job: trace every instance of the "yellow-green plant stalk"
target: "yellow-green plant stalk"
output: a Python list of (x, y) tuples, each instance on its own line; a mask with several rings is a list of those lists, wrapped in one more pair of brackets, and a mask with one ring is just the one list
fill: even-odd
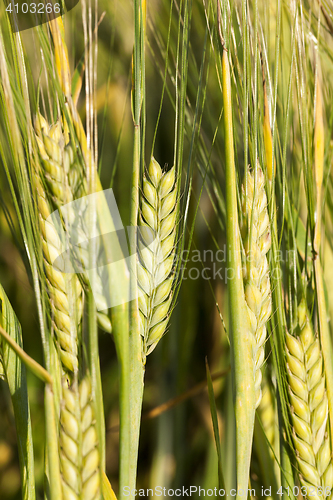
[[(175, 180), (175, 167), (164, 173), (157, 161), (152, 157), (148, 170), (148, 176), (144, 176), (141, 204), (141, 238), (139, 238), (139, 258), (137, 268), (138, 283), (139, 287), (140, 330), (143, 341), (143, 359), (153, 350), (163, 335), (167, 327), (172, 299), (172, 286), (174, 279), (172, 272), (174, 263), (178, 216), (177, 187)], [(146, 235), (144, 225), (148, 228)]]
[(273, 143), (272, 132), (270, 122), (270, 114), (268, 98), (267, 91), (267, 87), (264, 68), (262, 63), (263, 84), (264, 96), (264, 110), (263, 131), (265, 150), (266, 162), (267, 174), (269, 182), (271, 182), (275, 174), (275, 159), (273, 159)]
[[(35, 122), (36, 139), (38, 144), (41, 157), (43, 173), (50, 193), (49, 197), (56, 207), (60, 207), (70, 202), (87, 194), (86, 184), (86, 180), (82, 178), (80, 166), (74, 155), (74, 145), (70, 142), (67, 127), (63, 127), (60, 119), (51, 127), (42, 115), (38, 113)], [(94, 295), (98, 309), (97, 318), (99, 326), (110, 334), (112, 330), (109, 315), (101, 311), (108, 309), (103, 292), (103, 288), (101, 279), (97, 273), (96, 277), (95, 290), (98, 286), (99, 292)], [(89, 258), (88, 251), (81, 248), (79, 254), (75, 253), (75, 256), (80, 259), (83, 266), (87, 267)], [(75, 220), (65, 221), (66, 226), (75, 223)], [(83, 275), (85, 284), (88, 288), (88, 282), (84, 272)], [(76, 229), (84, 232), (86, 228), (82, 226)], [(70, 210), (66, 212), (70, 218)], [(73, 211), (73, 220), (75, 215)], [(82, 238), (85, 239), (84, 233)]]
[[(315, 220), (314, 243), (313, 243), (315, 255), (314, 264), (315, 271), (316, 291), (319, 324), (320, 342), (322, 348), (325, 370), (330, 426), (333, 431), (333, 366), (332, 361), (333, 355), (332, 342), (328, 324), (328, 319), (324, 289), (324, 281), (320, 258), (321, 232), (321, 217), (322, 189), (324, 166), (324, 129), (323, 110), (321, 88), (320, 82), (317, 75), (316, 86), (316, 93), (317, 95), (315, 113), (314, 148), (314, 174), (316, 189), (316, 209)], [(331, 446), (333, 450), (333, 432), (331, 432)]]
[(224, 114), (225, 142), (226, 176), (227, 237), (228, 249), (228, 267), (232, 277), (228, 279), (228, 291), (230, 310), (230, 335), (232, 354), (232, 370), (234, 390), (234, 400), (236, 424), (236, 464), (237, 486), (237, 499), (244, 499), (244, 492), (247, 492), (248, 485), (254, 425), (255, 409), (254, 372), (253, 351), (254, 337), (249, 319), (248, 308), (245, 299), (240, 244), (240, 234), (238, 218), (237, 195), (232, 116), (232, 101), (230, 75), (230, 71), (227, 51), (224, 48), (222, 59), (222, 83)]
[(60, 422), (60, 460), (62, 483), (63, 500), (99, 500), (101, 488), (100, 479), (100, 462), (97, 433), (95, 425), (95, 420), (92, 402), (92, 396), (91, 383), (89, 377), (85, 376), (80, 385), (78, 390), (64, 386), (63, 391), (63, 397)]
[(324, 126), (322, 108), (322, 102), (321, 87), (317, 75), (316, 88), (316, 101), (315, 120), (314, 143), (315, 184), (316, 186), (316, 219), (314, 243), (314, 250), (319, 253), (321, 237), (321, 218), (322, 212), (321, 208), (322, 202), (322, 188), (324, 165)]
[(292, 434), (295, 452), (299, 470), (301, 484), (307, 488), (307, 497), (311, 499), (310, 486), (314, 491), (314, 498), (320, 498), (329, 496), (333, 486), (333, 474), (332, 453), (328, 415), (329, 411), (322, 351), (318, 337), (314, 336), (311, 324), (307, 314), (305, 303), (301, 301), (298, 310), (298, 327), (295, 337), (287, 333), (286, 340), (286, 356), (289, 388), (289, 395), (291, 422), (294, 430)]
[(261, 383), (262, 377), (261, 370), (265, 357), (265, 351), (264, 346), (267, 334), (266, 323), (271, 315), (271, 292), (269, 274), (269, 267), (266, 255), (271, 245), (271, 236), (265, 189), (265, 179), (261, 169), (258, 164), (256, 171), (248, 171), (246, 178), (246, 186), (243, 186), (244, 245), (245, 253), (244, 278), (245, 298), (248, 306), (251, 325), (254, 337), (253, 350), (256, 408), (259, 404), (261, 399)]

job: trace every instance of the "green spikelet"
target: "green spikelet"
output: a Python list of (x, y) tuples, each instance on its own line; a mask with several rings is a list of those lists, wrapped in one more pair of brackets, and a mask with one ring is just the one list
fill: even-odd
[[(86, 195), (86, 183), (82, 178), (80, 166), (74, 154), (74, 147), (69, 140), (69, 136), (65, 126), (63, 131), (63, 129), (60, 119), (54, 125), (50, 126), (42, 115), (38, 113), (35, 123), (36, 138), (38, 145), (42, 163), (42, 168), (45, 181), (50, 194), (48, 197), (58, 208), (79, 198)], [(100, 288), (100, 293), (95, 295), (98, 310), (97, 317), (99, 326), (104, 330), (110, 333), (112, 331), (110, 319), (108, 315), (101, 310), (107, 309), (103, 295), (103, 289), (101, 281), (97, 273), (96, 279), (97, 283), (96, 286)], [(81, 250), (79, 257), (82, 264), (87, 267), (88, 265), (88, 253)], [(74, 222), (74, 217), (69, 210), (68, 215), (70, 224)], [(83, 280), (88, 287), (88, 282), (84, 273)], [(80, 229), (83, 231), (85, 228), (76, 228), (76, 230)]]
[(258, 164), (256, 180), (254, 171), (248, 171), (246, 189), (243, 185), (244, 246), (245, 253), (244, 278), (245, 299), (247, 303), (251, 329), (254, 336), (253, 351), (255, 378), (256, 407), (258, 407), (262, 396), (261, 387), (262, 376), (261, 369), (265, 356), (264, 345), (267, 333), (266, 325), (271, 313), (271, 294), (268, 263), (266, 255), (270, 247), (271, 243), (269, 220), (267, 208), (267, 200), (265, 190), (264, 175)]
[(289, 397), (294, 447), (299, 469), (301, 483), (309, 490), (310, 486), (315, 489), (314, 498), (320, 498), (327, 496), (318, 494), (317, 488), (321, 487), (328, 490), (332, 490), (333, 484), (333, 467), (331, 457), (332, 453), (329, 436), (328, 411), (328, 403), (326, 391), (325, 375), (323, 369), (323, 358), (319, 341), (314, 335), (306, 310), (305, 304), (301, 301), (298, 311), (298, 327), (297, 336), (293, 336), (287, 333), (286, 340), (286, 356), (289, 388)]
[[(152, 158), (148, 171), (149, 176), (144, 176), (141, 204), (141, 237), (139, 241), (139, 258), (137, 269), (139, 288), (142, 294), (139, 298), (139, 304), (141, 323), (141, 333), (143, 340), (143, 357), (147, 355), (154, 349), (164, 333), (167, 326), (172, 299), (172, 285), (174, 280), (172, 275), (175, 253), (175, 247), (178, 217), (177, 188), (175, 181), (175, 166), (165, 174), (156, 160)], [(153, 234), (153, 243), (149, 237)], [(149, 229), (145, 235), (145, 227)]]
[(91, 396), (91, 384), (89, 378), (86, 376), (81, 383), (77, 392), (74, 388), (63, 387), (63, 400), (60, 420), (61, 424), (60, 431), (60, 456), (63, 496), (63, 500), (100, 500), (100, 464), (98, 448), (98, 442)]

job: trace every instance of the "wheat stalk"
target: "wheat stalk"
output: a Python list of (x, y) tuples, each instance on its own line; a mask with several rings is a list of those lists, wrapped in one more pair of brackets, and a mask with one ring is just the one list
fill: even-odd
[(248, 308), (250, 327), (254, 337), (253, 348), (253, 353), (255, 376), (255, 391), (256, 407), (258, 407), (262, 396), (261, 385), (262, 377), (261, 368), (264, 362), (265, 353), (264, 348), (267, 333), (266, 325), (271, 313), (271, 294), (268, 263), (266, 255), (271, 245), (271, 239), (264, 176), (259, 164), (256, 171), (248, 171), (245, 185), (243, 187), (244, 245), (245, 256), (244, 277), (245, 298)]
[[(305, 304), (301, 302), (298, 309), (298, 333), (296, 337), (286, 333), (286, 356), (289, 387), (289, 396), (291, 420), (293, 427), (293, 439), (300, 475), (301, 484), (308, 488), (311, 486), (332, 489), (333, 483), (333, 467), (331, 457), (332, 453), (329, 436), (328, 411), (328, 401), (326, 391), (325, 375), (323, 369), (323, 357), (318, 337), (314, 336), (310, 322), (307, 316)], [(315, 494), (319, 496), (317, 490)]]
[(60, 446), (60, 459), (62, 480), (63, 500), (94, 500), (100, 498), (100, 465), (98, 447), (98, 442), (91, 396), (91, 382), (87, 375), (82, 381), (77, 391), (73, 388), (63, 387), (63, 399), (61, 411)]
[[(163, 335), (167, 326), (172, 299), (172, 286), (174, 279), (172, 272), (174, 262), (178, 215), (177, 192), (177, 186), (175, 182), (175, 167), (164, 173), (156, 160), (152, 158), (148, 170), (148, 176), (144, 176), (141, 204), (141, 234), (139, 238), (139, 257), (137, 267), (138, 282), (141, 295), (139, 295), (139, 306), (141, 322), (140, 328), (143, 341), (143, 357), (152, 352)], [(146, 232), (144, 228), (149, 228)]]
[[(65, 120), (63, 120), (64, 126), (59, 119), (54, 125), (50, 126), (42, 115), (39, 112), (35, 121), (36, 140), (37, 140), (42, 161), (43, 173), (53, 202), (58, 208), (76, 199), (85, 195), (87, 191), (85, 180), (80, 180), (82, 176), (80, 166), (74, 154), (74, 148), (69, 139), (69, 135)], [(98, 324), (104, 330), (111, 333), (112, 329), (110, 320), (108, 315), (102, 311), (108, 308), (103, 292), (103, 287), (101, 278), (97, 271), (95, 284), (96, 292), (94, 296), (98, 310), (97, 315)], [(81, 248), (79, 252), (74, 253), (84, 267), (88, 269), (89, 259), (88, 251)], [(69, 209), (66, 213), (69, 220), (64, 222), (67, 229), (73, 223), (76, 216), (74, 212)], [(75, 230), (83, 232), (83, 241), (88, 233), (87, 229), (82, 222)], [(81, 273), (85, 286), (88, 287), (89, 283), (86, 273)]]

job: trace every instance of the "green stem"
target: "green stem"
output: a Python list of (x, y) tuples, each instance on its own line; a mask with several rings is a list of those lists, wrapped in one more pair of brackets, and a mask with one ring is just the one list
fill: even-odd
[(47, 448), (50, 486), (50, 500), (62, 500), (62, 491), (60, 469), (58, 433), (56, 421), (55, 409), (53, 392), (51, 387), (48, 383), (45, 387), (45, 405), (46, 427)]
[(122, 251), (119, 241), (114, 237), (112, 246), (109, 244), (108, 235), (111, 232), (117, 232), (105, 198), (102, 191), (102, 187), (98, 177), (96, 178), (97, 190), (101, 194), (97, 199), (97, 204), (96, 208), (102, 236), (104, 249), (107, 262), (118, 264), (108, 264), (107, 268), (109, 277), (109, 290), (111, 306), (111, 319), (114, 339), (119, 366), (119, 385), (120, 399), (119, 401), (120, 411), (120, 493), (119, 498), (123, 498), (124, 487), (130, 485), (130, 440), (131, 440), (129, 419), (130, 411), (130, 378), (129, 374), (131, 368), (129, 354), (129, 312), (128, 308), (129, 296), (129, 271), (125, 259), (118, 259), (122, 255)]
[[(140, 334), (131, 329), (129, 345), (130, 359), (131, 360), (130, 367), (130, 417), (129, 421), (130, 427), (130, 445), (129, 458), (130, 456), (129, 469), (131, 491), (136, 487), (137, 466), (138, 458), (138, 452), (140, 432), (142, 405), (144, 386), (144, 366), (142, 362), (141, 339)], [(129, 498), (135, 498), (135, 496), (130, 496)]]
[(130, 470), (130, 488), (135, 490), (136, 482), (138, 452), (140, 428), (144, 382), (144, 367), (142, 359), (142, 341), (139, 329), (140, 322), (137, 295), (136, 250), (137, 230), (137, 221), (139, 205), (139, 182), (141, 146), (141, 133), (139, 125), (135, 125), (134, 134), (134, 146), (132, 188), (131, 227), (132, 232), (131, 251), (131, 255), (133, 255), (133, 264), (130, 277), (131, 287), (131, 296), (136, 298), (130, 302), (130, 335), (129, 339), (130, 379), (130, 416), (129, 420), (130, 432), (130, 460), (129, 464)]
[(130, 380), (128, 375), (129, 365), (129, 346), (127, 333), (129, 329), (127, 304), (123, 304), (111, 309), (111, 318), (119, 366), (119, 389), (120, 397), (119, 401), (120, 423), (119, 437), (120, 449), (120, 462), (119, 495), (119, 499), (125, 498), (123, 497), (124, 488), (130, 484), (130, 475), (129, 471), (130, 457), (130, 435), (129, 426), (130, 404)]
[[(137, 247), (137, 229), (139, 205), (139, 190), (141, 166), (141, 159), (143, 162), (144, 139), (141, 135), (141, 119), (142, 105), (144, 98), (144, 71), (145, 67), (144, 48), (144, 27), (145, 23), (142, 0), (135, 0), (134, 5), (135, 31), (134, 56), (133, 60), (134, 86), (132, 90), (133, 108), (134, 136), (131, 206), (130, 226), (131, 224), (130, 247), (131, 261), (130, 280), (131, 300), (130, 305), (128, 359), (129, 370), (123, 376), (128, 378), (127, 382), (130, 396), (129, 410), (127, 417), (121, 424), (122, 429), (129, 441), (128, 456), (125, 464), (121, 463), (121, 467), (126, 466), (129, 475), (127, 484), (121, 484), (120, 491), (120, 499), (124, 494), (123, 486), (128, 486), (131, 491), (136, 488), (137, 465), (144, 380), (144, 367), (142, 359), (142, 341), (139, 328), (140, 323), (137, 293), (136, 255)], [(133, 494), (126, 498), (134, 499)]]
[(255, 410), (254, 375), (252, 352), (252, 342), (251, 333), (249, 329), (243, 284), (238, 216), (236, 179), (232, 117), (232, 104), (230, 72), (227, 52), (224, 48), (222, 59), (223, 80), (222, 81), (224, 112), (225, 138), (226, 166), (226, 188), (227, 220), (228, 268), (233, 275), (228, 281), (228, 291), (230, 310), (230, 333), (232, 356), (232, 370), (234, 389), (236, 428), (236, 459), (237, 481), (237, 495), (236, 500), (244, 500), (244, 495), (248, 488), (249, 474), (253, 435)]
[(93, 392), (93, 401), (96, 418), (96, 425), (98, 437), (101, 471), (105, 471), (105, 430), (104, 407), (102, 390), (98, 342), (98, 332), (96, 318), (96, 306), (92, 292), (89, 292), (88, 300), (89, 310), (89, 330), (90, 364), (90, 369)]
[(7, 343), (26, 366), (41, 380), (46, 383), (52, 384), (52, 378), (50, 374), (37, 362), (32, 358), (19, 346), (15, 340), (11, 338), (9, 334), (0, 326), (0, 334)]

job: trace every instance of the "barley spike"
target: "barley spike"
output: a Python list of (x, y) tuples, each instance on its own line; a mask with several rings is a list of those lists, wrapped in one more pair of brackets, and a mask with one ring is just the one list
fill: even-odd
[(63, 394), (63, 398), (60, 421), (61, 421), (60, 436), (60, 457), (62, 480), (63, 500), (96, 500), (100, 498), (100, 479), (98, 442), (91, 396), (91, 383), (89, 377), (85, 376), (76, 392), (74, 387), (69, 388), (64, 383)]
[(244, 256), (245, 264), (243, 269), (245, 297), (248, 308), (250, 327), (254, 337), (253, 349), (256, 407), (260, 404), (262, 395), (261, 386), (262, 376), (261, 369), (265, 358), (264, 346), (267, 334), (266, 325), (271, 313), (271, 294), (268, 263), (266, 255), (271, 245), (271, 240), (264, 175), (258, 164), (256, 176), (254, 171), (248, 171), (246, 183), (243, 187), (243, 220)]
[(333, 484), (333, 477), (332, 452), (329, 438), (328, 411), (328, 403), (325, 385), (325, 376), (323, 368), (323, 357), (318, 337), (314, 336), (311, 324), (307, 314), (305, 304), (303, 300), (298, 307), (298, 322), (297, 335), (293, 336), (288, 333), (286, 335), (286, 356), (288, 379), (289, 404), (293, 431), (293, 442), (300, 475), (300, 482), (307, 488), (315, 491), (315, 498), (322, 498), (316, 490), (320, 487), (332, 490)]
[[(50, 126), (42, 115), (39, 112), (36, 117), (35, 124), (36, 137), (42, 162), (43, 172), (47, 186), (52, 194), (51, 198), (56, 207), (60, 207), (86, 194), (85, 182), (80, 180), (82, 176), (79, 164), (74, 154), (74, 146), (71, 142), (66, 128), (59, 119), (54, 125)], [(109, 316), (102, 311), (107, 308), (103, 294), (103, 288), (101, 280), (97, 272), (96, 274), (96, 285), (101, 293), (95, 294), (96, 305), (98, 309), (97, 320), (100, 327), (111, 334), (112, 329)], [(87, 266), (88, 257), (87, 252), (81, 249), (79, 259), (84, 266)], [(74, 216), (69, 209), (67, 224), (72, 224)], [(82, 276), (85, 285), (88, 286), (88, 282), (85, 272)], [(76, 228), (76, 232), (80, 230), (84, 232), (84, 227)]]
[[(51, 222), (47, 220), (51, 212), (49, 201), (47, 197), (40, 171), (37, 171), (35, 178), (35, 182), (37, 198), (37, 202), (42, 239), (42, 245), (44, 261), (44, 267), (47, 280), (47, 287), (52, 313), (52, 319), (61, 361), (64, 369), (74, 372), (78, 365), (77, 357), (78, 353), (77, 347), (78, 343), (77, 335), (82, 315), (82, 289), (79, 281), (76, 276), (66, 275), (52, 265), (53, 259), (53, 255), (59, 255), (61, 246), (61, 242), (55, 227)], [(36, 136), (40, 151), (43, 146), (38, 132), (48, 130), (46, 122), (41, 116), (36, 121)], [(71, 312), (70, 302), (76, 303), (75, 311)], [(71, 319), (75, 312), (76, 316), (73, 329), (73, 323)], [(74, 295), (72, 302), (69, 295), (71, 289)]]
[(167, 327), (172, 299), (172, 286), (174, 279), (172, 272), (174, 263), (178, 216), (177, 187), (175, 180), (175, 167), (164, 173), (157, 161), (152, 157), (148, 170), (148, 175), (144, 176), (141, 203), (141, 229), (139, 239), (139, 244), (137, 271), (140, 295), (139, 300), (139, 305), (141, 325), (141, 333), (143, 341), (143, 358), (152, 352), (163, 335)]

